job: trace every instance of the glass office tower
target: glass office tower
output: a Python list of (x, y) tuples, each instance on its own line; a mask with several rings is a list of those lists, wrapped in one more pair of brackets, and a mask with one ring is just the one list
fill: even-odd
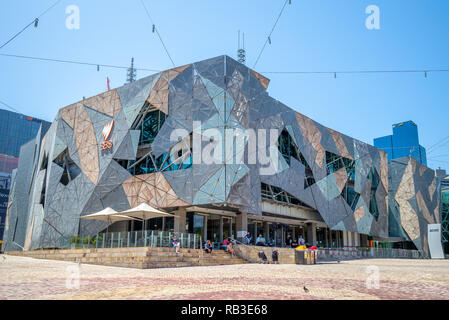
[(374, 140), (374, 146), (384, 151), (388, 154), (388, 159), (389, 163), (393, 159), (398, 159), (406, 156), (410, 156), (414, 158), (422, 164), (427, 165), (426, 152), (425, 148), (419, 144), (418, 127), (413, 121), (407, 121), (393, 125), (393, 135), (376, 138)]

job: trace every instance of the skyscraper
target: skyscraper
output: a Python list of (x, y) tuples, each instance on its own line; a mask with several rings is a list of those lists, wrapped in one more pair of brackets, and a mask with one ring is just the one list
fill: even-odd
[(418, 127), (413, 121), (408, 121), (399, 123), (393, 125), (393, 135), (384, 136), (374, 139), (374, 146), (384, 151), (388, 154), (388, 159), (389, 163), (393, 159), (401, 158), (406, 156), (410, 156), (414, 158), (422, 164), (427, 165), (426, 154), (426, 149), (419, 144)]

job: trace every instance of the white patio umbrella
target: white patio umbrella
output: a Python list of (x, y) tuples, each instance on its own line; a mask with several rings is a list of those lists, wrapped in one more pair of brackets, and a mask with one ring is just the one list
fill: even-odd
[[(140, 220), (133, 217), (119, 214), (118, 212), (113, 209), (109, 207), (108, 207), (98, 212), (80, 217), (80, 219), (99, 220), (108, 222), (109, 224), (115, 222), (119, 221), (134, 220)], [(108, 229), (109, 225), (108, 225), (107, 230), (108, 232)]]
[[(151, 206), (146, 203), (142, 203), (136, 207), (119, 213), (118, 214), (135, 218), (145, 221), (149, 219), (163, 217), (175, 217), (173, 214), (167, 213), (159, 210)], [(144, 227), (142, 227), (142, 232), (144, 231)]]

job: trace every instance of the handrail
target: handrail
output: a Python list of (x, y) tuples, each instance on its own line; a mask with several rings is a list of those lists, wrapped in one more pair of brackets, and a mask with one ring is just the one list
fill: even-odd
[(59, 244), (59, 248), (110, 248), (133, 247), (171, 247), (171, 241), (175, 236), (180, 243), (182, 248), (189, 248), (193, 249), (197, 248), (202, 249), (202, 237), (195, 234), (192, 234), (177, 232), (150, 230), (146, 230), (144, 231), (135, 231), (113, 232), (103, 233), (92, 236), (80, 236), (76, 235), (69, 237), (61, 237)]

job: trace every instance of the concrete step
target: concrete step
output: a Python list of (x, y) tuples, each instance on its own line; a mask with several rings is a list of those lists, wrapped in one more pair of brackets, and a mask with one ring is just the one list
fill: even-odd
[(112, 266), (147, 269), (148, 268), (167, 268), (197, 266), (230, 265), (237, 264), (243, 264), (247, 262), (237, 257), (232, 257), (224, 251), (218, 250), (209, 255), (200, 249), (192, 249), (182, 248), (177, 255), (174, 248), (160, 247), (139, 247), (137, 248), (123, 248), (75, 249), (53, 250), (55, 249), (28, 251), (10, 252), (7, 254), (24, 256), (39, 259), (43, 259), (78, 262), (89, 264)]

